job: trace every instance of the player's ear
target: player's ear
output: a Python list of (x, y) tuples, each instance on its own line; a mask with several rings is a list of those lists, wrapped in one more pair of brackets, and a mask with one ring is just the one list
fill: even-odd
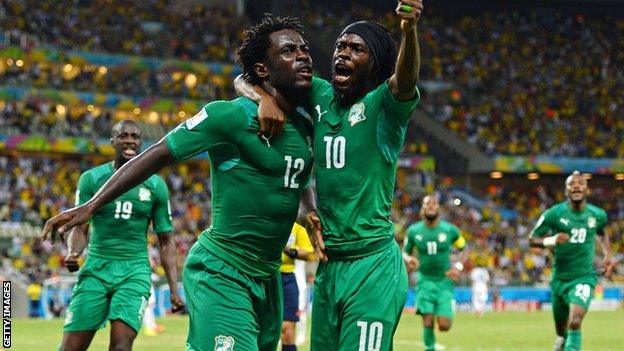
[(267, 65), (263, 63), (255, 63), (253, 66), (255, 72), (259, 78), (263, 79), (263, 80), (267, 78), (269, 74), (269, 70)]

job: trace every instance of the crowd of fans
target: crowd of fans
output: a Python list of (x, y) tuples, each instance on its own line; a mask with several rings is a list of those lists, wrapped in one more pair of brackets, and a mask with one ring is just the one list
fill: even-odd
[(174, 65), (165, 65), (159, 68), (145, 67), (136, 67), (128, 64), (120, 65), (98, 66), (87, 63), (79, 63), (75, 62), (61, 52), (59, 61), (49, 62), (43, 57), (28, 59), (10, 59), (0, 61), (0, 85), (48, 88), (63, 90), (109, 93), (143, 97), (163, 96), (180, 98), (199, 99), (206, 101), (231, 98), (234, 94), (232, 74), (230, 70), (231, 64), (219, 73), (207, 69), (199, 70)]
[(109, 136), (113, 121), (113, 117), (111, 111), (102, 111), (99, 115), (85, 107), (81, 109), (73, 109), (65, 107), (59, 107), (48, 100), (34, 98), (30, 99), (0, 102), (0, 128), (5, 136), (28, 134), (36, 134), (54, 137), (72, 137), (99, 138)]
[(463, 17), (455, 21), (434, 17), (430, 21), (432, 25), (422, 28), (423, 48), (423, 75), (426, 79), (441, 80), (452, 84), (455, 88), (439, 91), (425, 101), (425, 108), (448, 127), (489, 153), (524, 155), (547, 154), (554, 156), (624, 157), (624, 147), (620, 137), (624, 131), (624, 78), (621, 68), (624, 64), (624, 55), (620, 49), (624, 35), (621, 30), (624, 20), (607, 16), (591, 17), (550, 13), (516, 14), (503, 13)]
[(198, 5), (174, 7), (174, 1), (160, 0), (132, 1), (95, 0), (69, 1), (10, 0), (0, 2), (0, 29), (6, 32), (10, 40), (24, 36), (34, 37), (39, 42), (65, 48), (101, 52), (110, 52), (146, 56), (161, 56), (207, 61), (233, 62), (233, 49), (237, 46), (243, 28), (249, 24), (245, 16), (237, 16), (237, 9), (234, 3), (228, 6), (206, 6)]
[[(624, 131), (624, 119), (618, 117), (624, 112), (624, 73), (616, 67), (624, 66), (624, 55), (621, 50), (623, 19), (604, 15), (598, 16), (538, 10), (531, 12), (500, 11), (454, 16), (439, 14), (433, 4), (422, 18), (419, 28), (422, 55), (421, 80), (429, 83), (421, 105), (429, 114), (466, 139), (477, 144), (488, 154), (608, 157), (624, 157), (624, 146), (619, 137)], [(0, 21), (7, 29), (40, 35), (43, 41), (61, 46), (94, 50), (234, 62), (233, 55), (241, 30), (250, 22), (243, 16), (237, 17), (234, 6), (216, 9), (197, 6), (171, 12), (167, 1), (128, 2), (125, 6), (101, 6), (109, 1), (61, 2), (38, 2), (33, 11), (24, 10), (32, 1), (5, 2), (0, 8)], [(127, 67), (114, 68), (102, 75), (96, 70), (83, 70), (71, 80), (63, 79), (63, 65), (24, 64), (20, 69), (14, 66), (0, 77), (3, 81), (62, 88), (170, 96), (185, 96), (208, 99), (232, 97), (231, 77), (192, 73), (198, 79), (195, 87), (189, 90), (184, 81), (187, 73), (173, 74), (167, 70), (138, 72)], [(306, 23), (308, 35), (332, 44), (337, 30), (355, 19), (375, 18), (398, 32), (398, 18), (390, 12), (379, 12), (360, 4), (354, 4), (348, 12), (343, 11), (345, 5), (328, 2), (303, 2), (298, 13)], [(164, 40), (161, 32), (154, 41), (141, 23), (162, 23), (173, 40)], [(83, 23), (81, 14), (96, 8), (106, 9), (89, 16), (95, 23)], [(132, 35), (117, 35), (122, 30)]]

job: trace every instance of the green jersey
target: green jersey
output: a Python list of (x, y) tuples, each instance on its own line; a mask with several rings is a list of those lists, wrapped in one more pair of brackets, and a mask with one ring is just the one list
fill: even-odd
[(180, 125), (166, 136), (166, 142), (174, 159), (180, 161), (207, 150), (211, 163), (212, 201), (212, 225), (199, 238), (200, 243), (216, 256), (239, 270), (256, 278), (269, 279), (278, 271), (281, 260), (281, 253), (286, 244), (296, 217), (302, 192), (308, 186), (312, 163), (311, 138), (311, 123), (305, 116), (309, 116), (303, 109), (297, 109), (302, 113), (289, 117), (283, 135), (269, 142), (258, 137), (259, 123), (257, 119), (257, 105), (247, 98), (239, 98), (231, 101), (219, 101), (208, 104), (195, 116)]
[[(145, 181), (95, 212), (89, 223), (91, 230), (89, 245), (89, 255), (94, 257), (119, 260), (124, 260), (148, 258), (147, 245), (147, 231), (151, 221), (154, 233), (165, 233), (173, 231), (167, 184), (159, 175), (153, 175)], [(88, 201), (115, 172), (112, 161), (86, 171), (80, 176), (76, 193), (76, 204), (81, 205)]]
[(419, 94), (413, 100), (402, 102), (395, 99), (386, 82), (349, 107), (340, 106), (334, 98), (334, 90), (330, 83), (314, 77), (310, 102), (316, 111), (313, 116), (314, 126), (314, 148), (316, 187), (319, 214), (323, 227), (324, 239), (328, 254), (345, 257), (365, 255), (381, 248), (393, 239), (394, 231), (390, 216), (394, 192), (396, 166), (404, 140), (409, 119), (419, 100)]
[(545, 211), (539, 219), (530, 235), (539, 237), (550, 236), (560, 233), (567, 233), (570, 238), (568, 242), (554, 247), (554, 263), (553, 278), (560, 278), (564, 280), (569, 280), (588, 275), (596, 274), (593, 267), (596, 234), (601, 233), (607, 222), (607, 213), (602, 209), (588, 203), (582, 211), (576, 211), (570, 207), (569, 203), (565, 201), (554, 206)]
[(440, 220), (438, 224), (434, 227), (430, 227), (426, 225), (425, 221), (420, 221), (408, 227), (406, 241), (404, 250), (412, 256), (415, 248), (420, 264), (419, 273), (424, 277), (436, 280), (440, 280), (445, 278), (445, 272), (451, 268), (451, 255), (453, 246), (459, 249), (463, 248), (465, 241), (456, 225)]

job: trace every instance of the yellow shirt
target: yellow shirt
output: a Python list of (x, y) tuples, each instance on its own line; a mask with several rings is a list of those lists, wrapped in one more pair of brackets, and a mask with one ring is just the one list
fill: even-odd
[(41, 285), (35, 283), (31, 283), (27, 288), (27, 295), (29, 296), (30, 300), (36, 301), (40, 300), (42, 288)]
[[(287, 246), (292, 248), (301, 249), (313, 253), (314, 250), (308, 236), (306, 229), (298, 224), (295, 223), (291, 231), (291, 234), (288, 241)], [(294, 273), (295, 267), (294, 263), (294, 259), (289, 257), (282, 252), (282, 264), (280, 270), (283, 273)]]

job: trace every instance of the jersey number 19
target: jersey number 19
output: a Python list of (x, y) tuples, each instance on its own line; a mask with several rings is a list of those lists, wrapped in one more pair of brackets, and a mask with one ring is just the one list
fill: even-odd
[(115, 207), (116, 205), (114, 216), (115, 220), (120, 218), (125, 219), (129, 219), (131, 216), (133, 207), (133, 203), (129, 201), (115, 201)]

